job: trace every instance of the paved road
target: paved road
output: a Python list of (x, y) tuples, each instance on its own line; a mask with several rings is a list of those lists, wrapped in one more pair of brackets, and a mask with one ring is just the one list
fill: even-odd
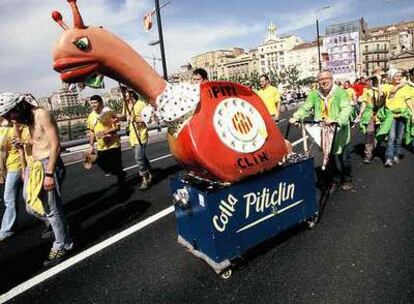
[[(362, 164), (360, 155), (362, 136), (355, 136), (353, 162), (356, 188), (353, 192), (336, 192), (328, 202), (321, 223), (313, 230), (298, 228), (268, 242), (248, 254), (229, 280), (223, 280), (201, 261), (189, 254), (176, 242), (175, 219), (171, 213), (28, 290), (10, 301), (14, 303), (142, 303), (411, 303), (414, 295), (414, 229), (413, 180), (414, 156), (409, 151), (400, 165), (389, 169), (384, 168), (380, 159), (376, 159), (369, 165)], [(87, 173), (77, 164), (69, 166), (64, 192), (69, 221), (76, 239), (77, 254), (89, 248), (169, 207), (168, 177), (181, 170), (170, 156), (153, 162), (156, 177), (154, 187), (144, 193), (131, 188), (136, 182), (136, 168), (129, 170), (131, 191), (119, 192), (113, 179), (106, 180), (97, 169)], [(20, 212), (19, 234), (0, 245), (0, 293), (4, 294), (13, 287), (43, 272), (42, 261), (50, 246), (50, 240), (40, 240), (42, 225)], [(165, 141), (150, 146), (149, 150), (152, 160), (169, 153)], [(127, 150), (123, 156), (126, 167), (133, 165), (132, 152)], [(299, 139), (298, 131), (292, 130), (291, 140)], [(320, 153), (314, 148), (317, 163)], [(280, 124), (283, 131), (286, 127), (285, 120)]]

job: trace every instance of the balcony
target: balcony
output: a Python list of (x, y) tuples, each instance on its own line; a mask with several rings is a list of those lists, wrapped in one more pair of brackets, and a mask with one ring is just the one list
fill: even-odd
[(387, 54), (389, 53), (389, 49), (382, 49), (378, 50), (363, 50), (362, 54), (364, 55), (373, 54)]

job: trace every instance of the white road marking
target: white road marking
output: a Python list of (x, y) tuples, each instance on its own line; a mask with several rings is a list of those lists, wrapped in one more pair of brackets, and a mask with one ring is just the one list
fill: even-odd
[(173, 212), (174, 210), (174, 206), (170, 206), (162, 211), (134, 225), (98, 244), (97, 244), (78, 254), (49, 269), (42, 273), (15, 287), (6, 293), (0, 296), (0, 303), (3, 303), (11, 299), (55, 275), (87, 258), (109, 246), (119, 241), (140, 230), (154, 222)]
[[(172, 156), (172, 154), (168, 154), (154, 159), (152, 159), (149, 161), (150, 163), (166, 158)], [(138, 165), (134, 165), (123, 169), (125, 171), (138, 167)]]
[[(164, 217), (168, 215), (174, 211), (174, 206), (170, 206), (154, 215), (124, 230), (102, 242), (95, 245), (55, 266), (36, 276), (16, 286), (6, 293), (0, 296), (0, 303), (3, 303), (19, 295), (70, 267), (82, 261), (98, 252), (119, 241), (138, 231)], [(168, 154), (151, 160), (149, 162), (153, 162), (172, 156), (172, 154)], [(303, 138), (292, 143), (292, 147), (303, 141)], [(124, 170), (129, 170), (138, 166), (136, 165), (125, 168)]]

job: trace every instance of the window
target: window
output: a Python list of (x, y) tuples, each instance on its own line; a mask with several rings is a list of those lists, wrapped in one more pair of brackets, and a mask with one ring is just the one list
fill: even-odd
[(368, 51), (368, 45), (365, 45), (365, 51)]

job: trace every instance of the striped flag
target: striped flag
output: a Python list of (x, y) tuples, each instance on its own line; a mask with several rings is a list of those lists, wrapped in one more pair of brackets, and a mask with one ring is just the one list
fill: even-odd
[(143, 21), (143, 26), (145, 30), (149, 31), (152, 27), (153, 23), (152, 20), (152, 16), (154, 12), (152, 10), (151, 12), (147, 12), (144, 16)]

